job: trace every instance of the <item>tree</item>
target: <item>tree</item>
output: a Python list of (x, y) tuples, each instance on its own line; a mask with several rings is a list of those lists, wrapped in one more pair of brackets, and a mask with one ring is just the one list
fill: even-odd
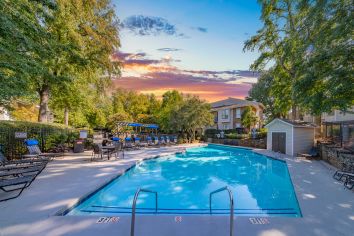
[[(96, 83), (96, 86), (101, 84), (102, 75), (119, 72), (116, 64), (110, 60), (110, 56), (119, 45), (119, 41), (117, 29), (117, 22), (115, 18), (115, 14), (109, 0), (91, 1), (57, 0), (57, 10), (53, 12), (53, 17), (45, 23), (47, 29), (54, 41), (51, 45), (55, 53), (49, 58), (47, 58), (46, 63), (51, 72), (49, 76), (45, 76), (33, 77), (32, 85), (38, 93), (40, 98), (40, 108), (38, 120), (41, 122), (45, 121), (49, 103), (50, 91), (52, 87), (59, 87), (66, 83), (73, 83), (79, 76), (94, 75), (100, 72), (100, 76), (86, 77), (86, 83)], [(64, 91), (70, 91), (70, 89)]]
[(345, 111), (354, 105), (354, 80), (353, 57), (354, 53), (352, 44), (354, 19), (353, 14), (353, 2), (349, 0), (340, 0), (336, 1), (316, 1), (311, 8), (310, 12), (303, 20), (306, 30), (311, 32), (311, 34), (303, 33), (301, 39), (304, 44), (302, 50), (305, 58), (301, 62), (301, 77), (295, 82), (295, 89), (298, 95), (298, 99), (304, 109), (309, 112), (315, 115), (319, 115), (323, 112), (330, 112), (336, 109)]
[(254, 36), (245, 43), (244, 50), (253, 50), (258, 49), (261, 53), (260, 57), (254, 62), (251, 68), (257, 70), (264, 70), (267, 66), (271, 66), (269, 73), (273, 78), (270, 93), (274, 98), (274, 104), (285, 109), (287, 104), (292, 107), (292, 119), (298, 118), (298, 109), (316, 115), (336, 109), (345, 111), (354, 104), (353, 52), (352, 37), (353, 14), (352, 7), (352, 1), (347, 0), (331, 1), (310, 1), (306, 0), (292, 1), (288, 0), (268, 1), (263, 0), (259, 1), (262, 6), (262, 20), (264, 24), (263, 28)]
[(262, 70), (271, 63), (275, 64), (272, 69), (273, 75), (276, 79), (279, 85), (280, 85), (290, 92), (291, 99), (289, 100), (292, 110), (292, 119), (297, 119), (297, 107), (298, 103), (294, 85), (299, 75), (299, 70), (297, 62), (300, 61), (301, 54), (297, 49), (301, 43), (299, 36), (299, 32), (301, 29), (301, 24), (303, 16), (308, 12), (308, 7), (305, 1), (293, 1), (287, 0), (269, 1), (261, 0), (262, 10), (261, 20), (264, 22), (263, 28), (258, 31), (256, 35), (247, 40), (245, 44), (244, 50), (253, 50), (258, 49), (261, 53), (257, 60), (252, 64), (251, 68), (255, 70)]
[(255, 113), (250, 106), (247, 106), (243, 112), (241, 116), (241, 121), (242, 125), (248, 129), (248, 130), (255, 126), (258, 120), (258, 119)]
[(195, 140), (195, 136), (197, 129), (201, 129), (205, 127), (213, 124), (213, 116), (210, 112), (211, 107), (208, 103), (202, 100), (196, 96), (187, 96), (184, 100), (182, 104), (179, 109), (172, 111), (172, 117), (171, 115), (170, 125), (174, 127), (183, 132), (187, 133), (191, 141)]
[(166, 132), (176, 132), (176, 124), (171, 122), (173, 119), (175, 114), (174, 112), (178, 110), (179, 110), (183, 103), (183, 95), (174, 89), (173, 91), (168, 91), (163, 94), (162, 98), (162, 102), (160, 111), (158, 113), (158, 122), (162, 130)]
[(52, 1), (37, 1), (19, 0), (15, 1), (9, 0), (2, 0), (0, 3), (0, 79), (1, 83), (0, 92), (0, 105), (10, 106), (12, 100), (24, 96), (32, 95), (33, 91), (30, 89), (28, 81), (33, 77), (49, 74), (49, 70), (46, 66), (43, 58), (46, 58), (54, 53), (50, 45), (50, 36), (43, 23), (52, 17), (52, 12), (56, 10), (56, 4)]
[(270, 72), (266, 72), (262, 73), (260, 77), (256, 83), (252, 85), (252, 87), (249, 92), (249, 96), (245, 99), (262, 103), (265, 107), (264, 112), (269, 119), (280, 118), (284, 118), (289, 110), (289, 103), (290, 105), (289, 99), (291, 99), (285, 88), (288, 86), (282, 86), (277, 79), (273, 77), (271, 70)]

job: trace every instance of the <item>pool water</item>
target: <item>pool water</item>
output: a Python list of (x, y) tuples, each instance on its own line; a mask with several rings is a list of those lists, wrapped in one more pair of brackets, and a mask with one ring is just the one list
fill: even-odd
[[(234, 195), (234, 215), (257, 216), (272, 216), (301, 217), (301, 213), (289, 174), (286, 163), (255, 153), (251, 150), (217, 145), (209, 145), (204, 147), (190, 148), (184, 153), (143, 161), (93, 194), (67, 213), (69, 215), (118, 215), (130, 213), (135, 192), (140, 188), (158, 191), (158, 214), (209, 214), (209, 193), (217, 189), (228, 185)], [(212, 202), (213, 215), (229, 214), (229, 198), (227, 192), (223, 191), (213, 195)], [(148, 214), (155, 214), (155, 194), (140, 193), (137, 203), (137, 213)]]

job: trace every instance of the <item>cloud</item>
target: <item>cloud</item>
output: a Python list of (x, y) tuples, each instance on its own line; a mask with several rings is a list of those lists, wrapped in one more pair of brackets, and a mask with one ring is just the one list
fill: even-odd
[(192, 29), (196, 30), (203, 33), (207, 33), (208, 31), (208, 29), (204, 27), (192, 27)]
[(134, 90), (144, 93), (154, 93), (159, 96), (164, 92), (169, 90), (176, 89), (181, 92), (195, 94), (209, 101), (213, 101), (227, 97), (234, 97), (243, 98), (248, 95), (248, 91), (257, 80), (259, 74), (245, 70), (225, 70), (221, 71), (205, 70), (190, 70), (182, 69), (171, 64), (179, 61), (168, 55), (160, 59), (150, 59), (147, 54), (142, 52), (136, 53), (132, 53), (116, 52), (112, 58), (121, 61), (124, 67), (121, 78), (114, 81), (117, 87)]
[(141, 15), (135, 15), (125, 18), (121, 24), (122, 29), (125, 29), (137, 35), (144, 36), (151, 35), (155, 36), (164, 34), (166, 35), (182, 37), (186, 37), (186, 35), (182, 33), (178, 32), (176, 26), (170, 23), (165, 19), (160, 17), (147, 16)]
[(156, 50), (166, 52), (173, 52), (180, 51), (183, 49), (173, 48), (160, 48)]

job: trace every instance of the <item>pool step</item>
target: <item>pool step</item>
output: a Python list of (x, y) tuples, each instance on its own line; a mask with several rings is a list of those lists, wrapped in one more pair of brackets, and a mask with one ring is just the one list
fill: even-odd
[[(210, 209), (184, 209), (162, 208), (158, 208), (157, 213), (155, 212), (155, 208), (136, 208), (136, 214), (153, 214), (168, 215), (172, 214), (193, 215), (210, 215)], [(271, 209), (235, 209), (234, 212), (235, 215), (250, 215), (254, 216), (261, 215), (265, 216), (266, 215), (281, 215), (298, 216), (296, 210), (292, 208), (273, 208)], [(82, 212), (96, 214), (131, 214), (132, 208), (128, 207), (110, 206), (106, 206), (92, 205), (92, 206), (79, 210)], [(215, 215), (226, 215), (230, 214), (230, 210), (226, 208), (227, 209), (213, 209), (212, 214)]]

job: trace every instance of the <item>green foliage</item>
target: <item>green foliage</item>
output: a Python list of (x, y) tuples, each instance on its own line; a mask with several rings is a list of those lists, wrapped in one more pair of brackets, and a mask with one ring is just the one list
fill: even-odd
[(225, 137), (229, 139), (244, 139), (249, 138), (249, 135), (247, 134), (243, 134), (231, 133), (229, 134), (225, 134)]
[(258, 119), (255, 113), (249, 105), (248, 107), (246, 107), (241, 116), (241, 122), (243, 126), (249, 129), (253, 127), (257, 123)]
[(268, 114), (274, 117), (282, 116), (292, 107), (293, 119), (297, 118), (296, 111), (301, 110), (317, 115), (337, 109), (345, 111), (354, 104), (353, 50), (352, 42), (354, 18), (352, 8), (352, 1), (348, 0), (330, 1), (296, 1), (281, 0), (277, 1), (259, 1), (262, 7), (262, 14), (261, 19), (264, 24), (257, 34), (246, 41), (244, 50), (258, 50), (262, 53), (250, 68), (257, 70), (265, 70), (258, 84), (253, 87), (250, 93), (250, 98), (264, 103)]
[[(64, 110), (78, 113), (83, 109), (88, 118), (77, 123), (105, 123), (104, 115), (101, 111), (97, 111), (97, 106), (91, 106), (86, 110), (85, 104), (87, 100), (97, 100), (99, 91), (101, 95), (111, 82), (111, 74), (120, 74), (119, 63), (111, 60), (111, 55), (120, 45), (118, 34), (118, 23), (110, 0), (90, 1), (61, 0), (53, 1), (29, 1), (25, 0), (13, 1), (4, 0), (0, 2), (0, 75), (2, 86), (0, 90), (0, 104), (10, 104), (11, 100), (15, 98), (37, 94), (40, 103), (38, 121), (47, 121), (47, 114), (50, 106), (56, 114)], [(76, 115), (76, 118), (84, 116)]]
[(187, 96), (183, 99), (182, 103), (178, 109), (172, 111), (170, 117), (170, 127), (175, 128), (180, 131), (189, 135), (190, 141), (194, 141), (196, 137), (196, 133), (197, 129), (201, 129), (206, 126), (213, 124), (213, 116), (210, 112), (210, 105), (196, 96)]
[(46, 124), (34, 122), (12, 121), (0, 121), (0, 143), (4, 145), (5, 155), (10, 158), (16, 158), (28, 152), (21, 139), (20, 140), (15, 138), (15, 132), (27, 132), (27, 138), (32, 138), (36, 139), (40, 142), (39, 146), (44, 148), (44, 150), (60, 143), (67, 137), (67, 142), (72, 142), (73, 140), (69, 138), (74, 136), (78, 137), (78, 131), (74, 130), (62, 125), (52, 124)]

